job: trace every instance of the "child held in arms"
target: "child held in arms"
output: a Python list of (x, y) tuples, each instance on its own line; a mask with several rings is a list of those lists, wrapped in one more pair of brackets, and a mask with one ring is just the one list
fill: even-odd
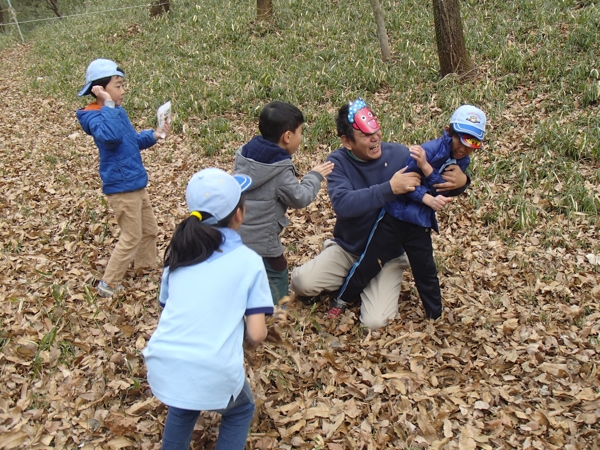
[(253, 180), (253, 184), (246, 194), (248, 212), (239, 232), (245, 245), (256, 251), (262, 257), (268, 276), (274, 305), (278, 303), (281, 298), (288, 294), (288, 264), (284, 254), (284, 248), (281, 242), (280, 235), (289, 222), (286, 213), (288, 208), (300, 209), (306, 207), (315, 199), (323, 180), (333, 169), (333, 163), (329, 162), (317, 164), (298, 182), (299, 174), (292, 161), (292, 155), (298, 151), (302, 141), (303, 114), (298, 108), (291, 104), (279, 101), (273, 101), (264, 107), (259, 118), (260, 136), (256, 136), (237, 151), (234, 164), (234, 173), (241, 172), (250, 176)]
[(99, 168), (103, 193), (107, 196), (108, 202), (115, 213), (121, 232), (119, 240), (111, 255), (103, 276), (97, 287), (99, 294), (104, 297), (110, 297), (116, 292), (124, 289), (121, 282), (129, 266), (133, 262), (137, 271), (156, 268), (157, 247), (156, 242), (158, 228), (147, 191), (148, 176), (143, 164), (140, 150), (148, 148), (156, 144), (157, 140), (168, 136), (169, 132), (168, 122), (159, 130), (147, 130), (137, 133), (122, 106), (125, 94), (125, 71), (114, 62), (106, 59), (96, 59), (89, 64), (86, 73), (86, 83), (78, 96), (92, 95), (96, 100), (77, 112), (77, 117), (84, 131), (92, 136), (98, 148), (100, 161)]

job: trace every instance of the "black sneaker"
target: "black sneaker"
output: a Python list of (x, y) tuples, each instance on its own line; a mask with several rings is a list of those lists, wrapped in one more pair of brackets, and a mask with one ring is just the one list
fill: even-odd
[(311, 306), (317, 303), (319, 303), (320, 299), (320, 295), (316, 295), (318, 296), (311, 296), (313, 297), (305, 296), (296, 296), (297, 299), (301, 301), (304, 305)]

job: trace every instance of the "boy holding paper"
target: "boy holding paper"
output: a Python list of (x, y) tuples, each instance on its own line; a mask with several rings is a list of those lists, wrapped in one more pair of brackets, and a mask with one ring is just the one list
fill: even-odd
[(93, 137), (99, 151), (100, 162), (99, 171), (102, 182), (102, 189), (115, 213), (121, 233), (118, 243), (113, 251), (103, 276), (97, 287), (99, 295), (110, 298), (115, 292), (125, 289), (120, 283), (132, 260), (135, 268), (156, 268), (157, 247), (156, 249), (157, 225), (146, 189), (148, 178), (141, 156), (140, 150), (148, 148), (156, 144), (157, 140), (169, 136), (169, 121), (157, 130), (147, 130), (137, 133), (121, 105), (125, 94), (124, 81), (125, 73), (115, 62), (105, 59), (96, 59), (89, 64), (86, 73), (86, 83), (78, 96), (92, 95), (96, 101), (77, 111), (77, 117), (84, 131)]

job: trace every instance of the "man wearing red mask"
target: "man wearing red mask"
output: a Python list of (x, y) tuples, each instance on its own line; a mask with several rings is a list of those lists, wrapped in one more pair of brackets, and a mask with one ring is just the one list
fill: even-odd
[[(327, 178), (330, 201), (337, 217), (332, 239), (326, 241), (322, 252), (312, 260), (293, 270), (291, 277), (291, 290), (298, 296), (318, 296), (322, 291), (336, 292), (342, 287), (349, 272), (364, 252), (375, 224), (379, 219), (384, 205), (395, 200), (396, 195), (412, 192), (420, 183), (420, 176), (415, 173), (405, 173), (407, 162), (410, 155), (408, 148), (399, 144), (382, 142), (382, 132), (375, 116), (362, 99), (341, 107), (336, 118), (337, 132), (343, 147), (331, 153), (327, 159), (335, 164), (333, 171)], [(407, 257), (403, 254), (386, 263), (378, 274), (360, 294), (361, 304), (360, 320), (365, 327), (376, 329), (386, 325), (398, 313), (398, 302), (403, 271), (408, 265)], [(460, 169), (452, 167), (444, 172), (446, 182), (441, 190), (449, 192), (466, 187), (467, 178)], [(336, 317), (333, 305), (328, 316)]]

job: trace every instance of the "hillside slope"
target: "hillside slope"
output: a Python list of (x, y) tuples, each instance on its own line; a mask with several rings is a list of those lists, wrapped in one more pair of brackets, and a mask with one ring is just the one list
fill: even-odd
[[(247, 358), (248, 375), (256, 397), (257, 416), (250, 433), (248, 449), (302, 448), (354, 449), (413, 448), (598, 448), (600, 427), (600, 389), (598, 361), (600, 350), (600, 248), (595, 199), (600, 200), (598, 165), (589, 147), (585, 155), (566, 155), (549, 140), (538, 142), (542, 121), (555, 113), (549, 106), (560, 104), (562, 94), (523, 80), (494, 99), (480, 97), (491, 113), (489, 151), (476, 155), (473, 186), (440, 216), (441, 235), (434, 238), (446, 312), (438, 322), (426, 321), (409, 273), (404, 280), (399, 318), (377, 333), (360, 328), (355, 307), (336, 321), (326, 320), (327, 296), (312, 308), (292, 300), (288, 305), (288, 321), (276, 325), (283, 342), (270, 341)], [(156, 300), (160, 271), (126, 279), (127, 293), (110, 301), (96, 296), (93, 288), (118, 237), (118, 229), (99, 187), (96, 147), (78, 126), (74, 110), (84, 104), (63, 92), (78, 90), (85, 64), (56, 91), (50, 87), (59, 79), (49, 71), (50, 63), (39, 56), (47, 42), (3, 50), (0, 68), (0, 169), (2, 176), (0, 195), (0, 386), (0, 448), (133, 448), (158, 449), (166, 410), (150, 393), (140, 352), (155, 328), (159, 315)], [(160, 228), (159, 245), (163, 251), (175, 225), (185, 216), (184, 187), (191, 174), (205, 166), (232, 167), (232, 150), (256, 132), (250, 103), (178, 119), (177, 132), (165, 142), (143, 153), (150, 180), (149, 190)], [(439, 106), (457, 101), (464, 88), (447, 79), (439, 83), (430, 103), (419, 97), (407, 107), (416, 114), (404, 124), (393, 86), (381, 86), (366, 96), (386, 117), (383, 124), (397, 133), (407, 124), (417, 129), (410, 139), (437, 131), (447, 114)], [(330, 236), (334, 217), (324, 187), (315, 202), (305, 210), (290, 212), (291, 225), (283, 235), (292, 267), (317, 254), (322, 240)], [(305, 98), (309, 121), (309, 146), (293, 158), (303, 173), (336, 146), (331, 130), (337, 100), (357, 93), (340, 90), (329, 99)], [(203, 413), (195, 433), (195, 449), (214, 446), (218, 416)], [(154, 108), (138, 95), (132, 115), (136, 128), (152, 127)], [(565, 127), (598, 113), (592, 102), (561, 114)], [(477, 83), (498, 86), (504, 81), (487, 58)], [(224, 149), (203, 153), (202, 130), (229, 142)], [(132, 76), (131, 95), (140, 94), (141, 76)], [(451, 90), (452, 99), (441, 99), (443, 86)], [(223, 132), (215, 125), (228, 123)]]

